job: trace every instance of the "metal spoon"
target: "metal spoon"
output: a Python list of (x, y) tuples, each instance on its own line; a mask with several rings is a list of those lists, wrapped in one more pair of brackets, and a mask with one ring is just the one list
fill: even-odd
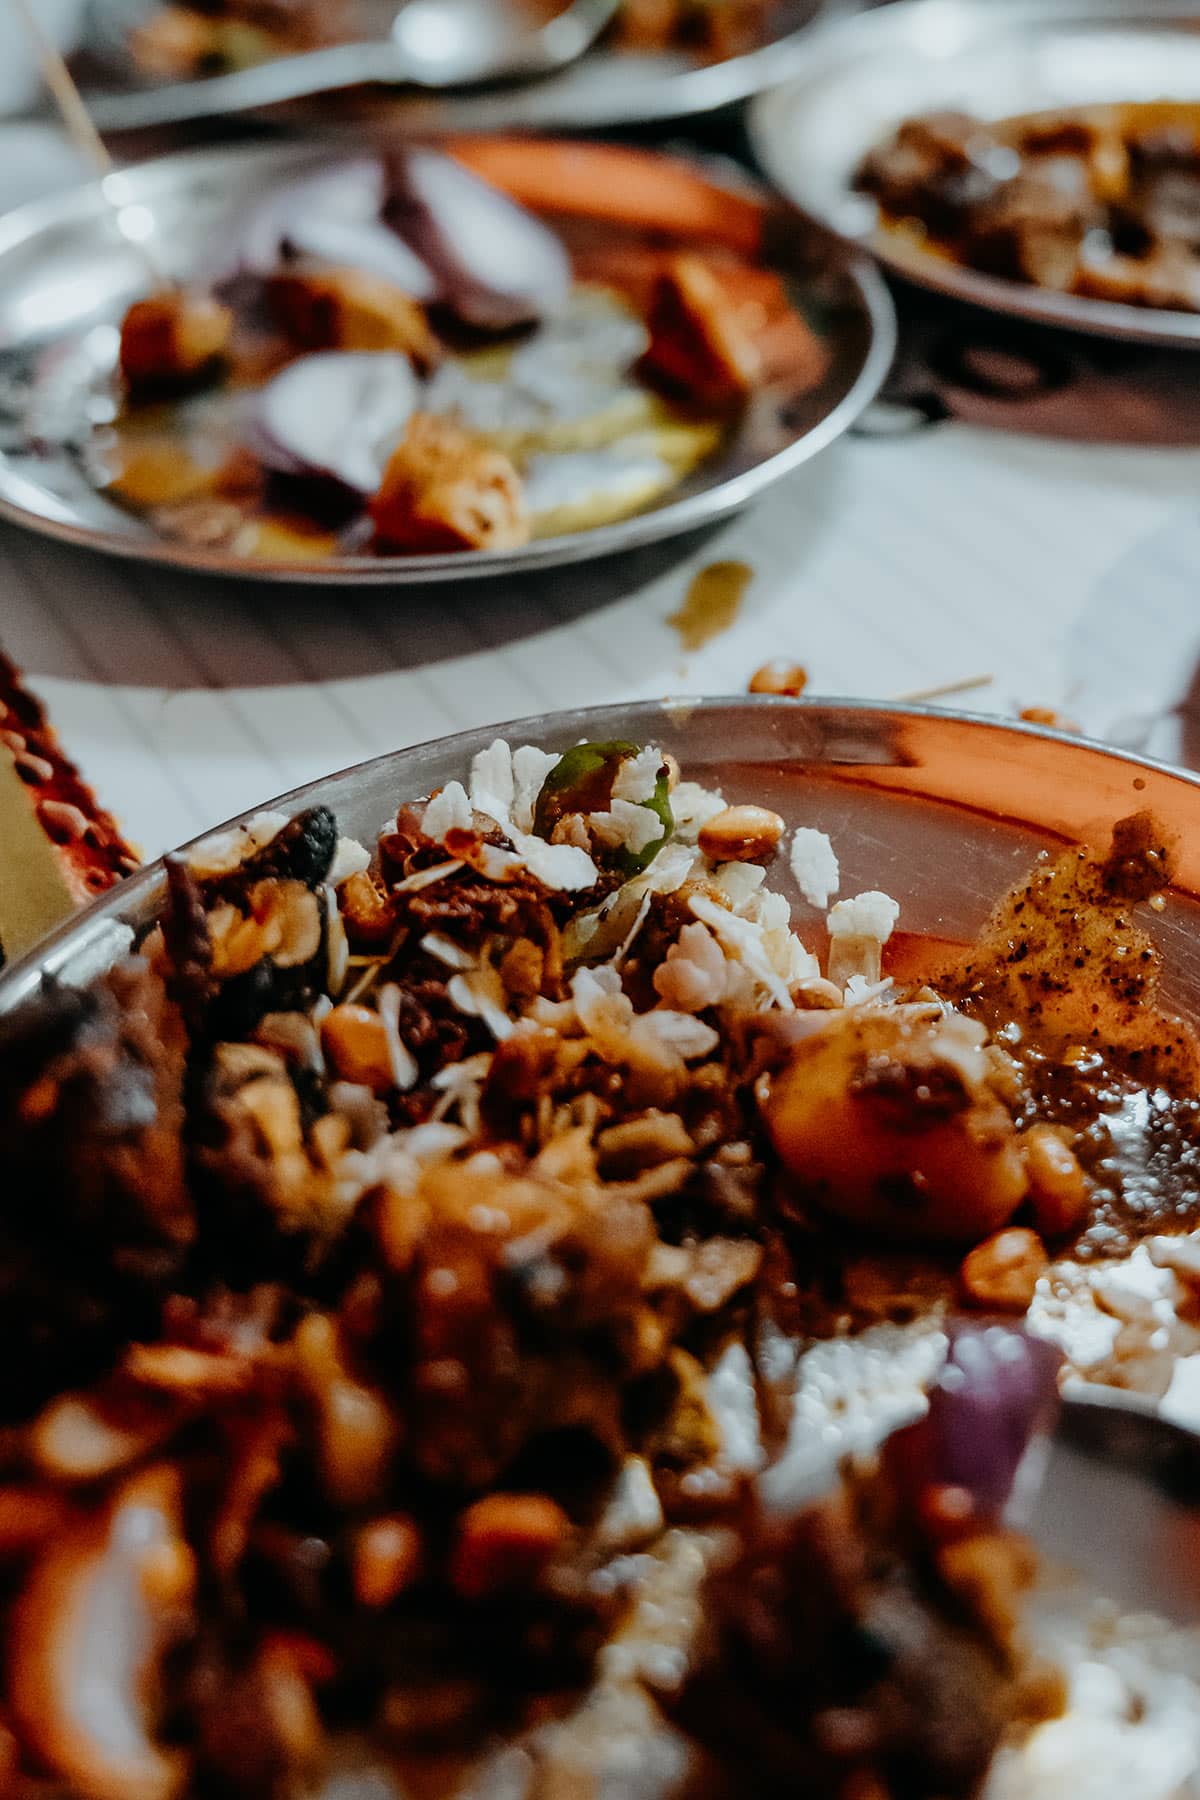
[[(408, 85), (433, 90), (549, 76), (584, 55), (613, 17), (621, 0), (573, 0), (548, 21), (538, 0), (408, 0), (393, 20), (389, 37), (287, 56), (228, 74), (120, 96), (120, 127), (162, 126), (250, 110), (366, 84)], [(92, 115), (102, 127), (106, 124), (104, 95), (91, 101)]]

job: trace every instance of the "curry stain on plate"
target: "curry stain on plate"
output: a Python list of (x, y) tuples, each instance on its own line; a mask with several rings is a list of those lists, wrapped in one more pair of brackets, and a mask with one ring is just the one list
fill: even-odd
[(721, 561), (703, 568), (694, 577), (682, 606), (665, 621), (677, 631), (683, 648), (689, 652), (698, 651), (734, 624), (740, 611), (746, 590), (754, 574), (751, 566), (741, 561)]

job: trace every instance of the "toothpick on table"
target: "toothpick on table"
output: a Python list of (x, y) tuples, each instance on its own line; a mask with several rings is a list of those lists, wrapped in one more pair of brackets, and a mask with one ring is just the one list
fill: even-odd
[(895, 696), (894, 704), (917, 704), (976, 690), (992, 685), (995, 678), (989, 673)]
[(68, 135), (81, 154), (96, 170), (101, 191), (121, 236), (144, 260), (156, 284), (165, 287), (173, 285), (145, 243), (132, 236), (122, 216), (122, 208), (111, 189), (112, 179), (119, 175), (116, 164), (94, 123), (81, 93), (62, 55), (50, 39), (34, 10), (33, 0), (12, 0), (38, 55), (43, 78), (55, 102)]

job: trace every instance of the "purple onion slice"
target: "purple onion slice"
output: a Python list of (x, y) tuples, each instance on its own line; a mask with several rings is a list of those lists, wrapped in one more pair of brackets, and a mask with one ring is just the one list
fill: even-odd
[(393, 186), (385, 208), (388, 221), (438, 278), (440, 298), (466, 323), (485, 330), (504, 330), (536, 321), (558, 310), (566, 302), (572, 283), (571, 261), (560, 239), (538, 219), (453, 159), (427, 149), (406, 149), (392, 160)]
[(928, 1416), (893, 1440), (893, 1458), (912, 1487), (949, 1486), (967, 1490), (981, 1518), (1000, 1519), (1013, 1498), (1028, 1452), (1052, 1430), (1058, 1403), (1058, 1377), (1063, 1358), (1056, 1346), (1014, 1325), (992, 1321), (955, 1320), (950, 1323), (948, 1356), (930, 1393)]
[(245, 434), (247, 444), (268, 469), (287, 475), (331, 480), (364, 497), (377, 491), (389, 457), (398, 444), (419, 401), (420, 384), (406, 356), (395, 352), (326, 352), (304, 357), (291, 364), (262, 389)]
[(382, 164), (376, 158), (348, 161), (278, 188), (251, 214), (238, 245), (237, 265), (241, 272), (265, 279), (289, 260), (305, 260), (329, 266), (349, 267), (387, 281), (421, 303), (434, 299), (438, 285), (432, 273), (408, 245), (385, 223), (382, 213), (386, 195), (386, 180)]

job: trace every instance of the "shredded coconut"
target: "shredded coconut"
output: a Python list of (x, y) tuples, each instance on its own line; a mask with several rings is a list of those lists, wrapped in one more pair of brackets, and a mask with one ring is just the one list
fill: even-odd
[(588, 825), (597, 839), (606, 846), (626, 849), (633, 855), (638, 856), (653, 843), (664, 836), (664, 826), (658, 815), (647, 806), (614, 797), (609, 812), (593, 812), (588, 817)]
[(503, 1042), (513, 1033), (513, 1023), (506, 1009), (504, 988), (498, 973), (490, 964), (486, 963), (476, 968), (453, 976), (447, 986), (447, 994), (452, 1004), (465, 1015), (480, 1018), (497, 1042)]
[(426, 804), (421, 827), (424, 836), (434, 842), (444, 842), (448, 832), (454, 829), (471, 830), (473, 822), (472, 806), (466, 791), (459, 781), (450, 781)]
[(694, 843), (703, 825), (726, 809), (726, 801), (718, 791), (705, 789), (696, 782), (680, 781), (671, 794), (672, 811), (676, 826), (676, 834), (683, 842)]
[(577, 891), (593, 887), (598, 879), (597, 868), (587, 852), (569, 844), (551, 844), (534, 835), (528, 835), (513, 828), (510, 835), (518, 856), (529, 872), (546, 887), (554, 890)]
[(612, 792), (613, 799), (640, 805), (653, 798), (664, 762), (662, 751), (651, 745), (621, 762), (614, 780)]
[(380, 989), (377, 1004), (378, 1015), (383, 1024), (394, 1085), (401, 1092), (408, 1092), (416, 1085), (419, 1075), (418, 1064), (403, 1041), (399, 1030), (400, 988), (393, 984), (387, 984)]
[(881, 951), (891, 935), (899, 916), (899, 906), (892, 898), (878, 891), (869, 891), (856, 897), (837, 902), (829, 912), (827, 922), (831, 940), (828, 971), (829, 979), (844, 988), (853, 976), (860, 976), (871, 985), (881, 980)]
[(738, 956), (775, 1002), (785, 1011), (793, 1010), (793, 1003), (787, 983), (773, 967), (764, 943), (762, 927), (752, 920), (739, 917), (706, 895), (696, 894), (689, 897), (689, 906), (694, 916), (709, 927), (721, 942)]
[(327, 877), (328, 884), (336, 888), (353, 875), (364, 871), (370, 866), (371, 854), (365, 847), (352, 838), (339, 838), (334, 859)]
[(536, 803), (549, 772), (561, 759), (535, 746), (525, 745), (513, 752), (512, 762), (514, 785), (514, 794), (512, 806), (512, 822), (520, 832), (532, 831)]
[(721, 1003), (728, 991), (727, 962), (720, 944), (703, 923), (696, 921), (683, 926), (676, 943), (670, 946), (665, 960), (654, 973), (653, 984), (656, 992), (666, 1004), (681, 1012), (695, 1013)]
[(513, 757), (507, 742), (497, 738), (491, 745), (473, 758), (470, 773), (470, 801), (473, 809), (491, 819), (507, 831), (512, 823), (511, 816), (515, 792)]
[(420, 942), (421, 949), (455, 971), (467, 971), (475, 966), (476, 958), (446, 935), (438, 932), (432, 932), (425, 935)]
[(839, 864), (831, 842), (825, 832), (802, 826), (795, 831), (790, 848), (790, 862), (793, 875), (804, 899), (813, 906), (825, 911), (840, 885)]
[(399, 893), (418, 892), (441, 881), (456, 873), (466, 865), (459, 859), (453, 859), (416, 872), (395, 884), (394, 892)]

